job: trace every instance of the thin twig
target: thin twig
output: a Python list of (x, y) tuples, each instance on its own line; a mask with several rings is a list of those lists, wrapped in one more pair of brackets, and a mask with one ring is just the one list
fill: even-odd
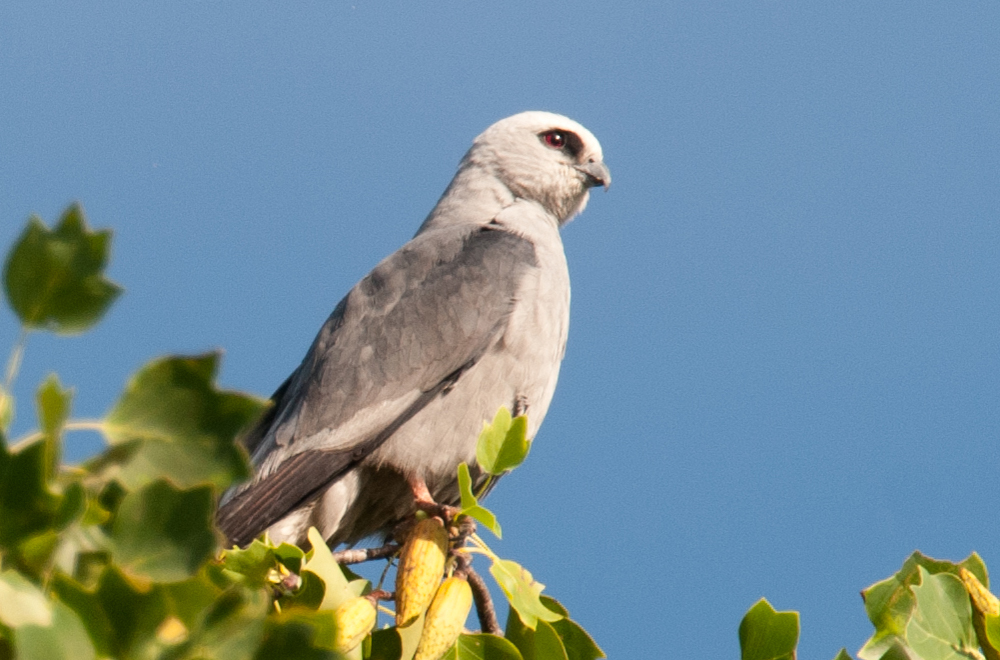
[(13, 383), (19, 371), (28, 335), (28, 331), (22, 326), (18, 337), (10, 355), (8, 360), (4, 383), (4, 388), (8, 393), (12, 390)]
[(497, 617), (495, 607), (484, 579), (471, 567), (471, 558), (466, 555), (457, 555), (459, 566), (455, 573), (464, 574), (472, 590), (474, 601), (482, 632), (502, 636), (503, 632)]
[(372, 560), (385, 558), (391, 556), (400, 550), (400, 545), (393, 543), (388, 543), (380, 547), (375, 548), (353, 549), (349, 549), (332, 553), (334, 560), (340, 564), (354, 564)]

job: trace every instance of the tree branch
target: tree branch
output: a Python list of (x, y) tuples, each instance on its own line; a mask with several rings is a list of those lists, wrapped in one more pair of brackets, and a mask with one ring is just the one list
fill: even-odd
[(472, 590), (474, 601), (482, 632), (503, 636), (503, 631), (499, 623), (496, 612), (488, 587), (483, 579), (471, 566), (471, 557), (464, 554), (458, 554), (459, 567), (455, 572), (464, 574)]
[(352, 564), (361, 563), (367, 561), (389, 557), (398, 552), (401, 546), (394, 543), (386, 543), (385, 545), (376, 548), (350, 549), (332, 553), (334, 560), (340, 564)]

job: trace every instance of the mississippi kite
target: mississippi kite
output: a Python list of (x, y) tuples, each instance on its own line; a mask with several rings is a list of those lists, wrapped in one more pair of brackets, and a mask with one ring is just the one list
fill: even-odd
[(590, 188), (611, 183), (599, 142), (586, 128), (563, 116), (544, 112), (524, 112), (495, 123), (475, 139), (448, 187), (413, 239), (384, 260), (337, 305), (299, 366), (272, 396), (274, 406), (242, 440), (256, 469), (252, 481), (224, 495), (217, 522), (232, 544), (245, 545), (267, 529), (274, 541), (304, 542), (308, 527), (315, 525), (331, 545), (354, 542), (391, 528), (423, 503), (457, 504), (457, 464), (468, 462), (475, 480), (483, 479), (475, 465), (475, 446), (481, 427), (503, 406), (528, 416), (528, 437), (535, 435), (553, 396), (568, 331), (570, 284), (559, 228), (586, 207)]

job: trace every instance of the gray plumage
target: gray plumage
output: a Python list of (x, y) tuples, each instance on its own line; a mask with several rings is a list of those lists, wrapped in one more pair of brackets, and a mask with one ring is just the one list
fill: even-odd
[(475, 469), (475, 445), (481, 426), (502, 406), (528, 414), (530, 437), (536, 433), (552, 398), (565, 345), (569, 314), (569, 277), (558, 228), (585, 207), (590, 187), (611, 183), (598, 141), (589, 131), (566, 117), (542, 112), (525, 112), (498, 122), (477, 137), (449, 186), (414, 238), (382, 262), (339, 303), (318, 334), (301, 365), (273, 395), (274, 406), (242, 440), (256, 469), (253, 481), (223, 496), (217, 522), (232, 544), (244, 545), (267, 529), (273, 539), (303, 543), (308, 526), (316, 526), (332, 546), (386, 531), (415, 509), (414, 482), (424, 484), (437, 503), (457, 503), (456, 467), (463, 460)]

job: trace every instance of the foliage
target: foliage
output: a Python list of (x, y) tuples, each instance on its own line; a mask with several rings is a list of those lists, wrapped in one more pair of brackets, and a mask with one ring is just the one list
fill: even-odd
[[(263, 399), (216, 387), (219, 353), (157, 358), (138, 370), (102, 420), (79, 420), (72, 417), (73, 392), (52, 375), (39, 386), (35, 400), (39, 430), (8, 444), (6, 439), (15, 407), (11, 392), (31, 332), (81, 333), (99, 322), (123, 289), (105, 277), (112, 232), (91, 230), (79, 205), (69, 207), (52, 230), (34, 216), (7, 257), (3, 275), (6, 300), (22, 324), (0, 390), (0, 660), (96, 659), (229, 660), (276, 658), (406, 659), (413, 656), (424, 618), (402, 630), (386, 624), (353, 649), (337, 649), (338, 608), (359, 598), (391, 598), (341, 564), (314, 529), (309, 550), (260, 538), (245, 548), (223, 549), (213, 522), (218, 495), (251, 474), (246, 455), (234, 441), (268, 406)], [(457, 659), (593, 660), (604, 656), (590, 637), (522, 566), (497, 556), (475, 532), (472, 519), (500, 535), (496, 517), (478, 502), (493, 480), (521, 463), (529, 451), (525, 419), (503, 410), (483, 430), (476, 459), (487, 477), (474, 494), (468, 466), (461, 466), (462, 506), (453, 516), (448, 572), (470, 572), (473, 555), (485, 556), (511, 605), (506, 634), (462, 634), (445, 657)], [(108, 448), (78, 467), (61, 464), (63, 437), (77, 430), (100, 431)]]
[[(857, 654), (858, 660), (949, 660), (978, 659), (997, 660), (1000, 625), (1000, 601), (988, 591), (989, 580), (985, 565), (976, 552), (958, 563), (929, 558), (915, 551), (896, 574), (863, 590), (862, 595), (868, 615), (876, 631)], [(798, 615), (794, 612), (776, 612), (765, 599), (761, 599), (746, 614), (740, 627), (740, 640), (743, 660), (794, 660), (799, 631)], [(852, 660), (846, 650), (841, 650), (834, 660)]]

